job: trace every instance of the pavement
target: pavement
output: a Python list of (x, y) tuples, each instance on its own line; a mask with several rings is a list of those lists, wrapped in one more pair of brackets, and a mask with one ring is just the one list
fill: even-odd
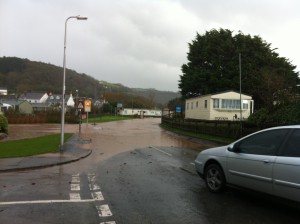
[(74, 162), (87, 157), (92, 153), (91, 144), (92, 140), (89, 138), (81, 138), (80, 139), (78, 135), (74, 135), (69, 141), (65, 143), (63, 149), (59, 152), (36, 155), (27, 157), (9, 158), (0, 159), (0, 172), (6, 172), (26, 170), (44, 168)]

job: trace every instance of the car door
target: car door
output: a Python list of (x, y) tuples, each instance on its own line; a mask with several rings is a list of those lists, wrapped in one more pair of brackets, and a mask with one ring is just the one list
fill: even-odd
[(286, 142), (283, 146), (281, 151), (274, 164), (274, 170), (273, 174), (274, 184), (273, 188), (276, 195), (282, 197), (298, 201), (300, 201), (300, 129), (295, 129), (291, 134)]
[(228, 182), (232, 184), (268, 193), (272, 192), (272, 185), (273, 180), (272, 177), (273, 167), (276, 156), (276, 152), (283, 141), (288, 131), (287, 129), (274, 129), (261, 132), (243, 139), (235, 145), (236, 150), (228, 152), (227, 164), (228, 170)]

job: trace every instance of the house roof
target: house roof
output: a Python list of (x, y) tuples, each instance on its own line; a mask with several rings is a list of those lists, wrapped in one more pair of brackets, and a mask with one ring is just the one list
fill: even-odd
[[(225, 91), (213, 93), (209, 94), (201, 95), (194, 97), (188, 98), (190, 99), (202, 97), (210, 96), (222, 94), (232, 92), (239, 94), (240, 94), (240, 93), (232, 90), (227, 90), (229, 91)], [(252, 96), (245, 94), (241, 93), (243, 95), (246, 96), (252, 97)]]
[(18, 98), (24, 100), (28, 99), (39, 100), (47, 93), (30, 92), (26, 93), (24, 93)]
[[(48, 103), (54, 103), (61, 102), (62, 100), (62, 94), (53, 94), (49, 95), (49, 96), (46, 101)], [(68, 95), (66, 93), (65, 97), (65, 101), (68, 101), (71, 95), (72, 94)]]
[(3, 104), (14, 105), (19, 105), (25, 102), (31, 104), (25, 100), (1, 100), (2, 105)]

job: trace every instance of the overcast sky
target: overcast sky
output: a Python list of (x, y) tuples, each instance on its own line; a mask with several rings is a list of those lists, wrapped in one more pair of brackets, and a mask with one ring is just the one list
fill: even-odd
[(159, 90), (178, 91), (178, 83), (181, 73), (181, 65), (187, 62), (188, 43), (194, 40), (197, 32), (202, 35), (207, 31), (220, 28), (229, 29), (237, 33), (240, 29), (244, 34), (258, 35), (264, 40), (272, 44), (271, 48), (278, 48), (277, 52), (282, 57), (286, 57), (300, 70), (300, 55), (299, 51), (300, 33), (300, 0), (294, 0), (163, 0), (0, 0), (0, 56), (13, 56), (63, 66), (63, 49), (65, 20), (70, 16), (80, 15), (88, 17), (87, 21), (70, 19), (67, 24), (67, 68), (75, 70), (80, 73), (85, 73), (99, 80), (122, 84), (129, 87), (154, 88)]

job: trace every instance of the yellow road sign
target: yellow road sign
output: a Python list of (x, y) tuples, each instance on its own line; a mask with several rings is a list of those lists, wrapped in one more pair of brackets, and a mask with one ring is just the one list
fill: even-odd
[(85, 100), (84, 103), (84, 108), (85, 112), (91, 112), (91, 101), (89, 100)]

